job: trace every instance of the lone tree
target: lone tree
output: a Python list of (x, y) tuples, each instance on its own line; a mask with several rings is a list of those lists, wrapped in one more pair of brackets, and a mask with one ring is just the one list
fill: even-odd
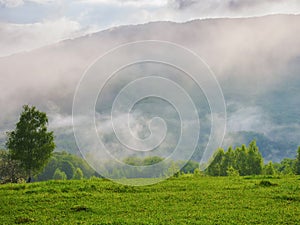
[(47, 129), (48, 119), (46, 113), (38, 111), (34, 106), (30, 107), (28, 105), (24, 105), (19, 121), (16, 125), (15, 130), (7, 133), (7, 139), (6, 146), (10, 151), (12, 158), (20, 161), (20, 165), (24, 170), (28, 178), (28, 182), (30, 182), (32, 176), (42, 170), (51, 156), (51, 154), (55, 147), (53, 132), (48, 132)]

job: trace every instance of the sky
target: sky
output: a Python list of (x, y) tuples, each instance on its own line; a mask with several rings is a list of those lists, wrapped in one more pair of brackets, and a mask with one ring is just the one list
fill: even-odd
[(183, 22), (195, 19), (229, 17), (248, 17), (273, 14), (300, 14), (300, 0), (0, 0), (0, 57), (6, 56), (20, 52), (27, 51), (47, 45), (55, 43), (65, 39), (70, 39), (113, 27), (122, 25), (141, 24), (153, 21), (166, 21)]

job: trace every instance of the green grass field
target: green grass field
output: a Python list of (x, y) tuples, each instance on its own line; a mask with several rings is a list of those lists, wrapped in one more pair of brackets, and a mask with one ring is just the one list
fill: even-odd
[(1, 201), (0, 224), (19, 224), (23, 223), (34, 224), (252, 224), (300, 224), (300, 177), (290, 177), (265, 178), (261, 177), (241, 177), (237, 178), (223, 177), (183, 177), (170, 179), (155, 185), (141, 187), (123, 186), (106, 180), (96, 179), (77, 181), (54, 181), (26, 184), (8, 184), (0, 186), (0, 197)]

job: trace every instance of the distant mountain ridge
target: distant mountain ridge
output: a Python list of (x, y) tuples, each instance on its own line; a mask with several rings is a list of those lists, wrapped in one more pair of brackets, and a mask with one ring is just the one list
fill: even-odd
[(118, 45), (139, 40), (162, 40), (176, 43), (190, 49), (199, 55), (213, 70), (223, 90), (228, 112), (228, 136), (225, 140), (224, 145), (235, 144), (237, 141), (230, 141), (230, 136), (237, 140), (247, 132), (247, 139), (260, 135), (270, 142), (261, 150), (267, 160), (279, 160), (285, 157), (292, 157), (293, 148), (300, 144), (300, 99), (298, 95), (300, 84), (300, 15), (273, 15), (263, 17), (228, 19), (214, 19), (196, 20), (184, 23), (164, 22), (152, 22), (147, 24), (123, 26), (114, 28), (71, 40), (67, 40), (29, 52), (22, 53), (6, 57), (0, 58), (0, 83), (1, 97), (0, 106), (2, 110), (0, 121), (2, 144), (5, 137), (4, 133), (7, 129), (11, 129), (17, 120), (22, 104), (32, 104), (48, 113), (50, 120), (50, 127), (54, 129), (57, 137), (58, 149), (64, 149), (70, 152), (78, 153), (72, 132), (71, 114), (72, 110), (72, 102), (76, 86), (86, 68), (97, 58)]

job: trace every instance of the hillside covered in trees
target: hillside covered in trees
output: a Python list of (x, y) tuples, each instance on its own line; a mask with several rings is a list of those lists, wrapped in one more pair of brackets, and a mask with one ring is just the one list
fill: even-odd
[[(274, 163), (270, 161), (264, 164), (264, 160), (254, 140), (248, 146), (244, 145), (235, 148), (229, 147), (227, 151), (221, 148), (216, 151), (205, 170), (201, 171), (199, 169), (199, 163), (192, 160), (188, 162), (182, 167), (183, 163), (182, 161), (173, 162), (172, 166), (168, 165), (170, 168), (169, 172), (179, 177), (182, 174), (200, 174), (210, 176), (236, 176), (259, 175), (285, 175), (300, 174), (300, 148), (298, 148), (296, 159), (285, 158), (279, 163)], [(42, 171), (34, 177), (34, 181), (59, 180), (84, 179), (90, 178), (91, 176), (102, 177), (90, 167), (83, 158), (76, 155), (65, 152), (54, 152), (52, 156)], [(25, 176), (22, 170), (19, 166), (19, 162), (9, 158), (6, 150), (0, 150), (0, 179), (2, 183), (11, 182), (20, 182), (25, 181)], [(145, 166), (155, 164), (164, 160), (163, 158), (157, 157), (138, 158), (134, 157), (130, 157), (125, 159), (124, 158), (124, 163), (136, 166)], [(107, 164), (107, 169), (118, 175), (116, 177), (133, 177), (136, 171), (132, 170), (132, 174), (124, 174), (122, 168), (117, 169), (109, 166), (109, 161)], [(151, 177), (151, 174), (145, 174), (145, 177)], [(163, 174), (160, 176), (169, 175), (167, 174)]]

